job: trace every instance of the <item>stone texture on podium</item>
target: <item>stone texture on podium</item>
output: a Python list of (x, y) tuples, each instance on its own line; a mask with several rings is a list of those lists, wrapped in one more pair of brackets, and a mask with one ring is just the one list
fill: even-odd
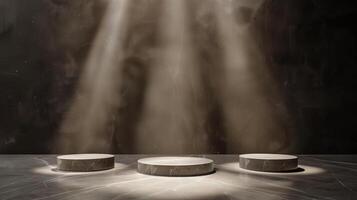
[(65, 171), (82, 172), (97, 171), (110, 169), (114, 168), (114, 161), (115, 159), (113, 155), (105, 154), (69, 154), (71, 155), (66, 155), (58, 156), (57, 159), (57, 166), (58, 170)]
[(298, 158), (297, 156), (281, 154), (244, 154), (239, 156), (239, 164), (241, 168), (251, 170), (257, 171), (272, 172), (279, 172), (295, 170), (298, 168)]
[(138, 172), (145, 174), (163, 176), (190, 176), (205, 175), (214, 172), (214, 164), (212, 160), (204, 158), (194, 157), (153, 157), (151, 158), (146, 158), (138, 160), (138, 164), (137, 168)]

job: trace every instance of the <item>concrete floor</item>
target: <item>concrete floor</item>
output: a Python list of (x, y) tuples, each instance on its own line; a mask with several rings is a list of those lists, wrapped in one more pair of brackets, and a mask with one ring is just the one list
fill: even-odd
[(153, 155), (116, 155), (116, 169), (101, 172), (81, 173), (65, 173), (56, 171), (56, 155), (0, 155), (0, 200), (27, 199), (58, 199), (104, 200), (127, 199), (158, 199), (162, 200), (181, 199), (207, 200), (216, 199), (262, 199), (266, 200), (287, 199), (357, 199), (357, 155), (308, 155), (300, 156), (300, 169), (294, 172), (284, 173), (268, 173), (247, 171), (239, 168), (238, 155), (196, 155), (213, 159), (216, 164), (216, 172), (210, 175), (191, 177), (165, 177), (145, 175), (136, 172), (136, 159)]

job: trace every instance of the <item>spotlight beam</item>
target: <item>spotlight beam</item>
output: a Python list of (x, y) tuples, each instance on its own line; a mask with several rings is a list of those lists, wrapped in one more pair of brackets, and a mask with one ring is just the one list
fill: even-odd
[[(197, 133), (194, 129), (194, 117), (192, 113), (192, 97), (200, 88), (198, 81), (198, 74), (193, 55), (191, 36), (193, 34), (189, 28), (187, 9), (187, 1), (177, 0), (168, 0), (163, 2), (162, 16), (159, 22), (160, 26), (159, 33), (159, 42), (158, 51), (155, 55), (154, 62), (149, 79), (147, 90), (144, 113), (138, 130), (138, 134), (136, 138), (136, 144), (137, 152), (166, 153), (183, 153), (194, 150), (188, 138), (194, 138)], [(147, 138), (150, 138), (150, 143), (154, 143), (155, 145), (148, 144)], [(204, 143), (201, 147), (206, 148)]]
[(126, 27), (127, 29), (129, 7), (132, 1), (128, 0), (110, 0), (107, 6), (107, 10), (102, 23), (95, 39), (94, 43), (84, 67), (77, 91), (76, 95), (68, 113), (65, 118), (60, 131), (59, 148), (62, 152), (79, 152), (98, 151), (105, 152), (109, 151), (111, 139), (106, 128), (111, 113), (120, 103), (120, 98), (118, 91), (120, 80), (121, 67), (120, 58), (124, 55), (122, 42), (126, 35)]
[(224, 63), (225, 81), (222, 94), (224, 110), (227, 122), (228, 151), (257, 151), (265, 151), (274, 152), (285, 146), (286, 138), (286, 128), (281, 118), (277, 113), (276, 103), (282, 107), (281, 98), (276, 89), (275, 81), (271, 79), (255, 42), (251, 35), (250, 24), (239, 24), (235, 21), (234, 4), (237, 1), (231, 1), (217, 0), (214, 13), (217, 20), (219, 35), (222, 47)]

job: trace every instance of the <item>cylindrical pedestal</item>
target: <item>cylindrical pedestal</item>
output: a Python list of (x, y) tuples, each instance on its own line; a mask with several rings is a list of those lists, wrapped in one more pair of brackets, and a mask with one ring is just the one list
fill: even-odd
[(192, 176), (203, 175), (211, 173), (214, 171), (214, 164), (212, 160), (204, 158), (192, 157), (155, 157), (151, 158), (146, 158), (138, 160), (138, 166), (137, 168), (138, 172), (145, 174), (163, 176)]
[(110, 169), (114, 168), (114, 162), (115, 158), (113, 155), (105, 154), (73, 154), (69, 155), (65, 155), (59, 156), (57, 158), (57, 166), (58, 170), (64, 171), (81, 172), (86, 172), (104, 170)]
[(268, 172), (281, 172), (294, 170), (298, 168), (298, 156), (279, 154), (244, 154), (239, 156), (239, 164), (241, 168), (250, 170)]

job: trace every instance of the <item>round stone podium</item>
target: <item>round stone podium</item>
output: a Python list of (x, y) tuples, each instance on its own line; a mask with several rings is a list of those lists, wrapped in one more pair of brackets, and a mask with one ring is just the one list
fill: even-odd
[(194, 157), (153, 157), (151, 158), (146, 158), (138, 160), (138, 164), (137, 169), (139, 173), (151, 175), (164, 176), (192, 176), (205, 175), (214, 172), (214, 164), (212, 160), (204, 158)]
[(62, 155), (57, 157), (57, 169), (61, 171), (82, 172), (98, 171), (111, 169), (114, 168), (114, 163), (115, 158), (114, 155), (106, 154), (71, 154), (69, 155)]
[(290, 171), (298, 169), (298, 158), (297, 156), (282, 154), (243, 154), (239, 156), (239, 163), (240, 167), (244, 169), (256, 171), (271, 172), (283, 172)]

